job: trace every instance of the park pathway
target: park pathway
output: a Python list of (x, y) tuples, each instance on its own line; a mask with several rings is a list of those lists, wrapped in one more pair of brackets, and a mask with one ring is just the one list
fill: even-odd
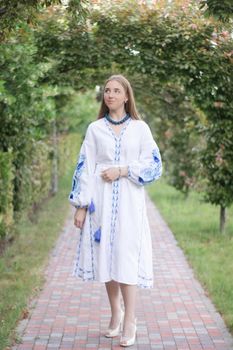
[[(154, 349), (167, 350), (229, 350), (233, 349), (231, 337), (227, 331), (222, 320), (196, 279), (173, 235), (150, 199), (147, 196), (147, 207), (153, 242), (154, 262), (154, 288), (150, 290), (140, 289), (138, 293), (137, 313), (138, 323), (137, 342), (129, 349), (146, 350)], [(52, 252), (49, 264), (45, 272), (47, 281), (38, 298), (31, 307), (29, 318), (21, 322), (18, 328), (22, 342), (11, 349), (14, 350), (39, 350), (52, 349), (56, 350), (111, 349), (123, 349), (119, 345), (119, 337), (108, 339), (102, 335), (109, 322), (110, 311), (105, 290), (104, 284), (89, 282), (84, 282), (71, 276), (77, 241), (77, 229), (73, 225), (73, 212), (72, 208), (56, 246)]]

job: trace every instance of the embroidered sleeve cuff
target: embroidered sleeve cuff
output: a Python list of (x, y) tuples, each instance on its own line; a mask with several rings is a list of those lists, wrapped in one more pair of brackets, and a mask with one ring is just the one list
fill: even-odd
[(130, 178), (131, 176), (131, 172), (130, 167), (128, 164), (127, 171), (127, 177)]
[(77, 209), (82, 208), (88, 208), (88, 205), (75, 205), (76, 210)]

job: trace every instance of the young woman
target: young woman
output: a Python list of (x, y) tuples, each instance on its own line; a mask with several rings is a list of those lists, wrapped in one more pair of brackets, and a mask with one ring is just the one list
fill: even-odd
[[(78, 161), (74, 174), (72, 188), (69, 198), (71, 204), (77, 208), (74, 217), (74, 224), (81, 229), (74, 271), (74, 275), (80, 277), (84, 280), (105, 282), (112, 313), (110, 324), (104, 336), (109, 337), (114, 337), (119, 335), (123, 325), (123, 331), (120, 341), (120, 346), (129, 346), (134, 344), (136, 335), (136, 325), (135, 310), (137, 286), (141, 288), (151, 288), (153, 284), (152, 253), (151, 237), (146, 208), (144, 186), (156, 180), (161, 176), (162, 170), (161, 158), (159, 150), (147, 123), (140, 118), (136, 108), (132, 89), (128, 80), (123, 75), (113, 75), (105, 82), (101, 106), (97, 120), (90, 123), (80, 150)], [(124, 312), (121, 307), (121, 294), (124, 302)]]

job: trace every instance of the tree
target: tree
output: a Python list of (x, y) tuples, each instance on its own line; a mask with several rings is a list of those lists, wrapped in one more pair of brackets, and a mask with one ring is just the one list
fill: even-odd
[(12, 1), (5, 0), (1, 0), (0, 3), (0, 41), (4, 39), (12, 30), (16, 29), (19, 25), (23, 23), (34, 24), (38, 23), (38, 13), (42, 11), (47, 7), (49, 7), (52, 5), (58, 5), (64, 8), (74, 21), (78, 22), (86, 18), (87, 12), (86, 6), (89, 0), (72, 0), (68, 1), (56, 0), (10, 0)]
[(233, 16), (233, 4), (231, 0), (224, 0), (220, 1), (216, 0), (201, 0), (200, 3), (200, 8), (205, 9), (206, 9), (206, 15), (208, 16), (212, 15), (217, 17), (220, 20), (224, 22), (226, 22), (230, 20)]

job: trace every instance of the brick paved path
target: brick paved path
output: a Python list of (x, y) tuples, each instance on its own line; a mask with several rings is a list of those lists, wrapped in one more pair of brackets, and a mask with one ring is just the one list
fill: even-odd
[[(136, 343), (130, 349), (145, 350), (149, 349), (176, 350), (228, 350), (233, 349), (232, 340), (224, 325), (222, 320), (205, 294), (199, 283), (195, 279), (187, 262), (173, 235), (161, 217), (151, 201), (147, 197), (147, 205), (153, 241), (155, 287), (150, 290), (139, 289), (137, 306), (138, 330)], [(109, 349), (124, 349), (118, 345), (119, 337), (108, 339), (102, 335), (109, 322), (110, 312), (104, 284), (86, 282), (70, 277), (77, 243), (77, 230), (73, 225), (73, 212), (72, 208), (63, 231), (51, 256), (50, 262), (46, 272), (47, 282), (38, 299), (34, 303), (30, 318), (21, 322), (18, 329), (22, 338), (22, 343), (12, 348), (12, 350), (24, 350), (28, 349), (39, 350), (52, 349), (56, 350)]]

